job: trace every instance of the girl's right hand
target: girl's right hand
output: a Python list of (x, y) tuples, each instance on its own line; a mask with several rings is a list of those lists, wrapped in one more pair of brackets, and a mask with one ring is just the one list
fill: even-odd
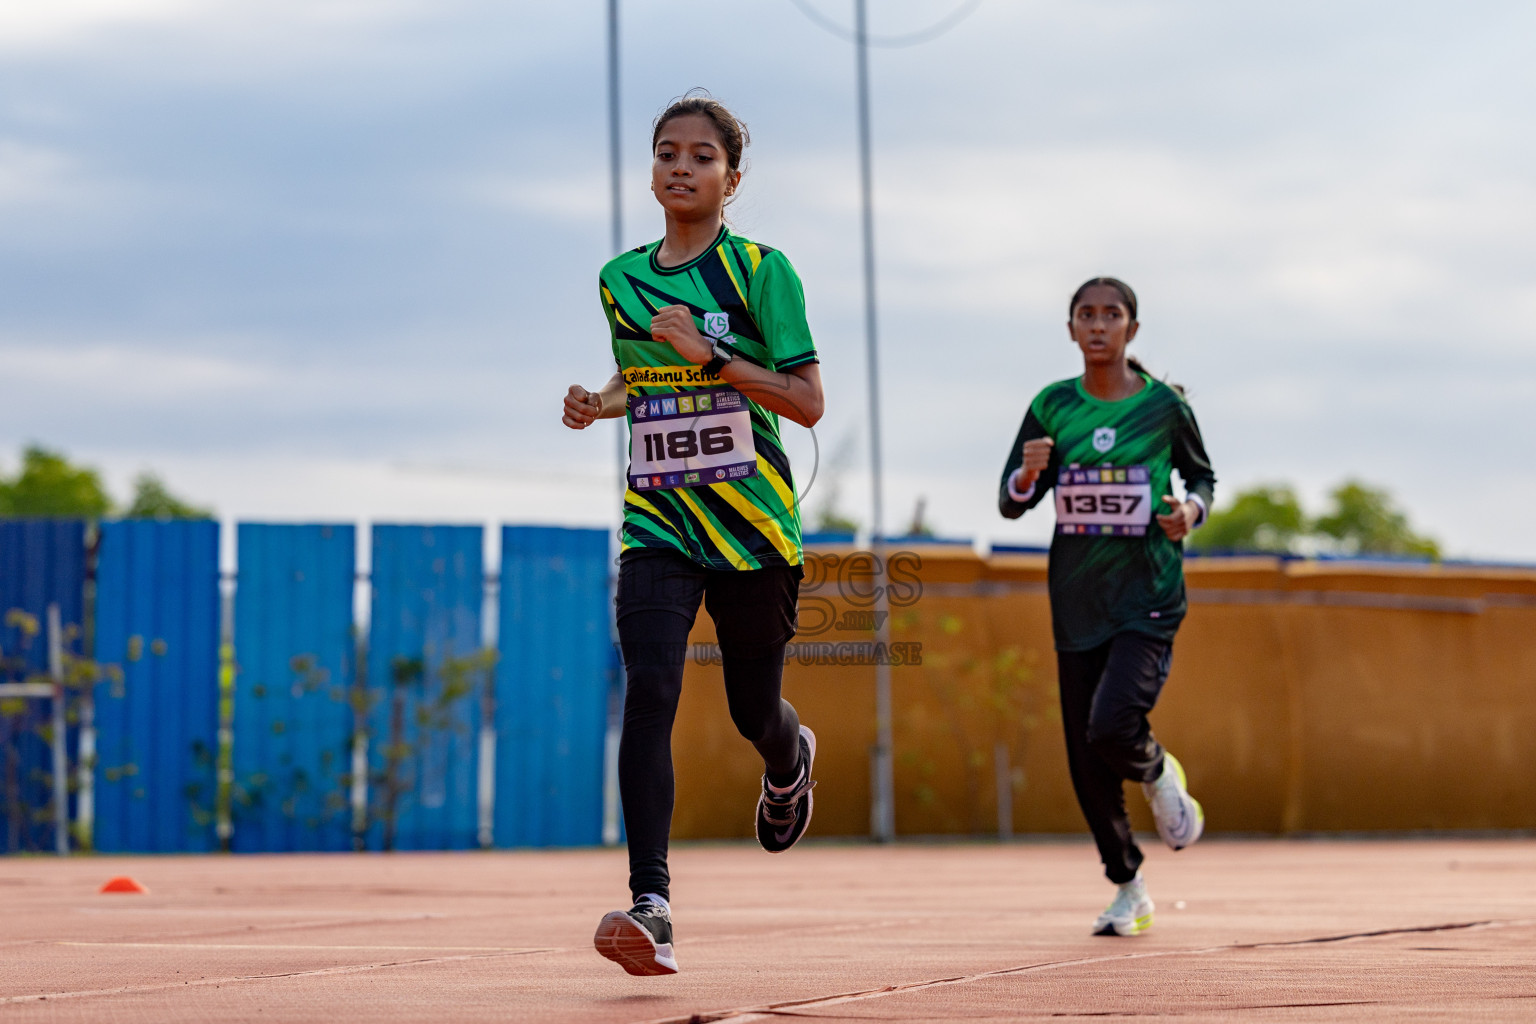
[(1022, 446), (1022, 463), (1019, 473), (1020, 490), (1024, 490), (1034, 483), (1048, 465), (1055, 442), (1050, 437), (1027, 440)]
[(561, 422), (571, 429), (582, 430), (600, 417), (602, 406), (600, 395), (590, 392), (578, 385), (572, 385), (564, 399), (564, 411)]

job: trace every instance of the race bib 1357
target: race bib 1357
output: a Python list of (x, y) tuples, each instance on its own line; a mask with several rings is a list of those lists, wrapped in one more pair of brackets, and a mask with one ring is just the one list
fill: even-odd
[(1058, 533), (1072, 535), (1125, 536), (1144, 536), (1153, 516), (1149, 469), (1145, 466), (1114, 467), (1101, 466), (1092, 468), (1067, 467), (1060, 469), (1055, 489)]

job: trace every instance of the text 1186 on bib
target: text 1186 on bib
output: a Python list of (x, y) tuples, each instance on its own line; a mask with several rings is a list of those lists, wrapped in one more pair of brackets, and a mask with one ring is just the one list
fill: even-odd
[(756, 475), (756, 456), (748, 402), (732, 387), (654, 396), (633, 396), (628, 400), (632, 424), (629, 483), (636, 490), (702, 486), (742, 479)]
[(1149, 470), (1146, 466), (1114, 467), (1102, 466), (1088, 469), (1073, 467), (1060, 469), (1055, 490), (1058, 534), (1070, 535), (1113, 536), (1144, 536), (1151, 521), (1152, 501)]

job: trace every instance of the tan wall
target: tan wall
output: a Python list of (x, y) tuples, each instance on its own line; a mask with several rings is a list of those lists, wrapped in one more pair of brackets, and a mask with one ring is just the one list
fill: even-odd
[[(1160, 739), (1184, 761), (1213, 832), (1536, 828), (1536, 572), (1230, 559), (1187, 562), (1191, 609), (1176, 643), (1172, 674), (1151, 720)], [(1084, 828), (1066, 775), (1042, 556), (1005, 555), (982, 561), (967, 549), (919, 548), (921, 596), (892, 611), (892, 641), (921, 644), (921, 663), (892, 669), (898, 833), (993, 833), (997, 822), (995, 745), (1005, 744), (1010, 764), (1015, 832), (1079, 832)], [(690, 662), (673, 742), (678, 792), (674, 837), (750, 837), (761, 762), (729, 722), (719, 665)], [(818, 735), (815, 835), (858, 835), (869, 832), (869, 749), (874, 739), (874, 668), (789, 664), (784, 693)], [(834, 627), (800, 642), (870, 641), (872, 632), (836, 627), (851, 601), (813, 577), (802, 596), (802, 630), (832, 617)], [(1143, 801), (1134, 793), (1128, 801), (1137, 827), (1151, 828)], [(702, 613), (693, 642), (713, 643), (712, 623)], [(852, 552), (831, 549), (817, 555), (845, 561)]]

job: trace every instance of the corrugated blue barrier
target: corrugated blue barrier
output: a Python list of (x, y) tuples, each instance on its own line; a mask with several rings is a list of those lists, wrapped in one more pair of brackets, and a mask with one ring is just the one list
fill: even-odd
[(214, 849), (215, 770), (219, 617), (218, 564), (219, 525), (210, 521), (126, 521), (102, 523), (97, 589), (96, 660), (122, 666), (123, 682), (97, 686), (96, 848), (108, 852), (199, 852)]
[(243, 523), (238, 526), (233, 737), (232, 848), (237, 851), (322, 851), (352, 848), (348, 781), (354, 721), (350, 700), (355, 652), (353, 617), (356, 530), (352, 525), (272, 525)]
[[(19, 681), (47, 670), (46, 610), (51, 603), (58, 603), (65, 631), (82, 626), (85, 573), (85, 525), (82, 520), (0, 520), (0, 658), (4, 658), (0, 681)], [(51, 850), (53, 845), (51, 753), (46, 735), (52, 713), (49, 701), (27, 700), (17, 714), (0, 716), (0, 755), (9, 763), (0, 763), (0, 774), (15, 786), (0, 797), (0, 852)], [(15, 609), (33, 617), (42, 630), (29, 638), (19, 627), (6, 624), (7, 614)], [(78, 651), (77, 638), (69, 646)]]
[(463, 849), (477, 846), (477, 750), (484, 673), (466, 671), (467, 661), (480, 651), (484, 593), (483, 532), (480, 527), (382, 525), (372, 528), (372, 594), (367, 677), (369, 696), (376, 701), (370, 713), (370, 847), (392, 845), (398, 849)]
[(496, 706), (497, 750), (495, 840), (497, 846), (584, 845), (601, 841), (603, 753), (608, 694), (618, 664), (610, 640), (610, 530), (511, 526), (503, 528)]
[(40, 633), (28, 647), (21, 647), (19, 632), (4, 625), (5, 614), (14, 608), (29, 613), (43, 623), (48, 604), (57, 602), (65, 627), (82, 625), (85, 575), (85, 522), (78, 520), (0, 520), (0, 648), (7, 657), (21, 656), (29, 673), (47, 671), (47, 639)]

